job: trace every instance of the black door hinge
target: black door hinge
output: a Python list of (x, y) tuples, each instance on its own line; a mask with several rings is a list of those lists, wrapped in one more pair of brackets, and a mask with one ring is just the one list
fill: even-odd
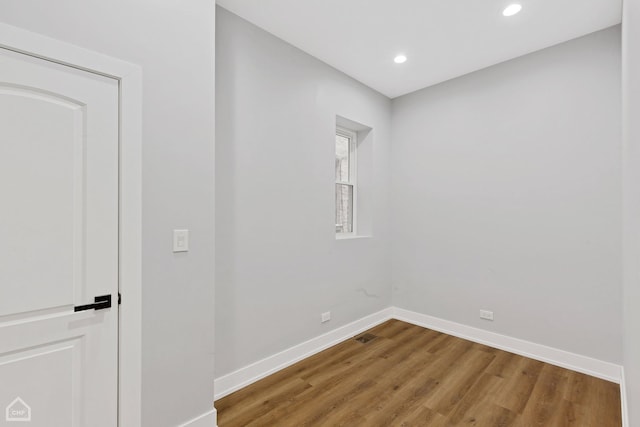
[(118, 293), (118, 305), (122, 304), (121, 303), (121, 293)]

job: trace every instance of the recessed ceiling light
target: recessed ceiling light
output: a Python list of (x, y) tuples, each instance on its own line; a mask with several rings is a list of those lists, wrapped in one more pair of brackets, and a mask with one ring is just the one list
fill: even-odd
[(519, 4), (512, 4), (508, 6), (503, 10), (503, 15), (507, 17), (512, 16), (520, 12), (522, 8), (523, 7)]
[(407, 61), (407, 57), (405, 55), (399, 54), (401, 55), (397, 55), (394, 59), (394, 62), (398, 64), (399, 64), (403, 63)]

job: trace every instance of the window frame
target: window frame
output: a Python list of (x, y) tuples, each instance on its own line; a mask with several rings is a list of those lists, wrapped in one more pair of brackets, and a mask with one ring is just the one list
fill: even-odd
[[(357, 235), (357, 152), (358, 136), (357, 132), (341, 126), (336, 126), (334, 138), (334, 156), (335, 154), (335, 137), (340, 136), (349, 139), (349, 177), (348, 181), (341, 181), (335, 180), (334, 189), (335, 194), (335, 185), (346, 185), (350, 186), (352, 190), (351, 223), (351, 232), (341, 232), (335, 231), (336, 239), (352, 237)], [(336, 205), (333, 210), (337, 209)]]

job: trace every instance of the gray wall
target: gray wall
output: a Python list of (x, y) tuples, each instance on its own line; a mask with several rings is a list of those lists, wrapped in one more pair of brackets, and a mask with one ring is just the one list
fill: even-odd
[[(209, 411), (213, 402), (213, 257), (214, 174), (213, 167), (214, 145), (214, 28), (214, 2), (202, 0), (185, 2), (172, 0), (113, 0), (108, 2), (95, 0), (0, 0), (0, 21), (141, 65), (143, 69), (143, 166), (142, 313), (143, 425), (151, 427), (174, 426)], [(191, 252), (177, 256), (172, 253), (172, 232), (173, 228), (189, 228), (191, 232)]]
[[(396, 99), (392, 103), (392, 239), (393, 303), (403, 308), (611, 362), (621, 363), (621, 147), (620, 30), (617, 26)], [(479, 319), (479, 309), (494, 310), (495, 322)]]
[(640, 119), (640, 0), (625, 0), (623, 15), (623, 88), (624, 172), (624, 223), (623, 227), (624, 243), (624, 349), (623, 353), (627, 399), (630, 420), (629, 427), (640, 427), (640, 352)]
[[(390, 280), (388, 228), (389, 136), (390, 101), (385, 97), (223, 9), (217, 8), (216, 191), (217, 195), (216, 246), (216, 376), (220, 376), (386, 307), (390, 304)], [(367, 166), (358, 172), (368, 176), (372, 237), (335, 241), (334, 198), (335, 118), (337, 114), (372, 128)], [(320, 324), (320, 313), (331, 310), (332, 321)]]
[[(614, 362), (621, 362), (620, 227), (620, 147), (619, 32), (613, 28), (394, 100), (394, 198), (389, 205), (390, 103), (385, 97), (219, 8), (217, 141), (216, 178), (219, 205), (216, 218), (217, 240), (217, 377), (391, 304), (391, 270), (388, 260), (393, 259), (395, 305)], [(143, 162), (143, 426), (173, 426), (209, 410), (213, 399), (213, 181), (213, 101), (214, 3), (209, 1), (79, 0), (0, 0), (2, 21), (142, 65), (144, 74)], [(333, 127), (336, 113), (372, 127), (372, 237), (336, 242), (333, 232)], [(638, 317), (638, 226), (626, 243), (626, 335), (624, 356), (630, 402), (640, 399)], [(640, 115), (639, 63), (638, 1), (626, 2), (628, 117)], [(640, 215), (636, 172), (627, 173), (626, 227)], [(171, 253), (171, 228), (191, 229), (191, 252), (178, 257)], [(640, 150), (628, 145), (627, 164), (640, 171)], [(494, 309), (497, 319), (491, 324), (478, 319), (478, 308)], [(629, 142), (640, 141), (640, 128), (628, 119)], [(389, 242), (389, 206), (393, 206), (394, 241)], [(334, 319), (321, 326), (318, 314), (330, 310)], [(283, 211), (295, 214), (283, 221)]]

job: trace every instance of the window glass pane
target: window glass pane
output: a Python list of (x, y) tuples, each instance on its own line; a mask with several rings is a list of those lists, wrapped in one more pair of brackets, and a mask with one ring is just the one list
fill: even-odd
[(336, 135), (336, 152), (335, 171), (336, 181), (347, 182), (349, 181), (349, 174), (350, 138), (339, 135)]
[(353, 186), (346, 184), (336, 184), (336, 233), (351, 233), (353, 230)]

